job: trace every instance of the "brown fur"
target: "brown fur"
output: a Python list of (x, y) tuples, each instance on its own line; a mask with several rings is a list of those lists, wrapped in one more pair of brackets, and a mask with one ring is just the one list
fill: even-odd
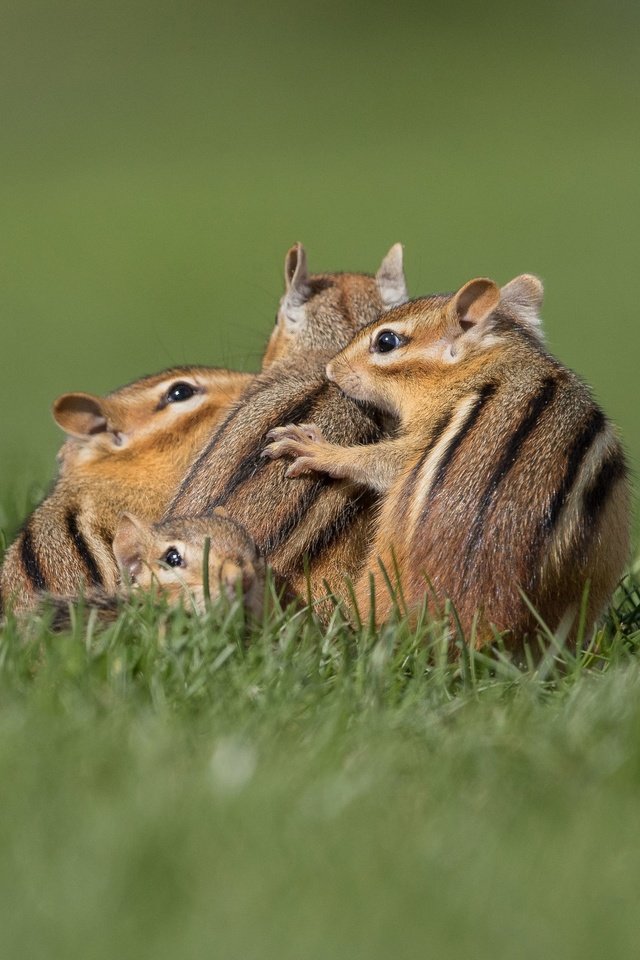
[[(149, 524), (126, 512), (121, 518), (113, 542), (113, 550), (124, 580), (130, 579), (138, 589), (159, 591), (175, 604), (179, 599), (193, 604), (197, 611), (204, 612), (207, 602), (203, 579), (205, 544), (209, 541), (208, 566), (210, 599), (214, 600), (222, 595), (233, 601), (240, 590), (245, 607), (255, 617), (259, 617), (264, 608), (265, 566), (248, 534), (239, 524), (223, 513), (214, 511), (212, 517)], [(172, 555), (180, 560), (178, 565), (168, 566), (167, 559)]]
[[(492, 639), (496, 627), (517, 643), (535, 633), (538, 624), (521, 595), (522, 590), (550, 628), (575, 637), (577, 617), (587, 580), (589, 584), (586, 625), (590, 631), (623, 571), (629, 548), (629, 496), (625, 458), (615, 433), (581, 380), (546, 353), (536, 317), (543, 290), (537, 278), (522, 276), (500, 290), (492, 281), (481, 279), (466, 284), (455, 296), (420, 299), (392, 311), (365, 329), (328, 365), (327, 375), (350, 396), (369, 402), (400, 417), (399, 436), (369, 447), (336, 448), (313, 425), (290, 427), (274, 432), (271, 454), (296, 456), (292, 472), (317, 470), (386, 492), (366, 567), (355, 587), (360, 613), (369, 613), (370, 576), (375, 584), (377, 622), (389, 618), (395, 606), (380, 568), (381, 560), (398, 596), (413, 613), (428, 595), (438, 611), (447, 599), (452, 600), (464, 633), (480, 646)], [(402, 338), (392, 351), (380, 352), (378, 338), (385, 330)]]
[[(250, 380), (252, 375), (205, 367), (177, 367), (142, 379), (102, 397), (85, 394), (65, 394), (54, 403), (54, 418), (69, 435), (58, 456), (59, 475), (51, 494), (36, 508), (7, 552), (0, 575), (0, 598), (18, 614), (34, 608), (43, 592), (66, 597), (98, 587), (110, 592), (117, 586), (118, 572), (110, 544), (121, 512), (130, 509), (146, 520), (158, 520), (181, 477), (210, 437), (213, 429)], [(167, 402), (169, 390), (177, 384), (185, 384), (196, 392), (181, 402)]]
[(326, 380), (324, 369), (328, 360), (349, 341), (356, 331), (376, 318), (388, 303), (406, 299), (401, 248), (397, 244), (385, 258), (376, 278), (359, 274), (308, 275), (303, 247), (297, 246), (289, 252), (285, 265), (286, 290), (279, 309), (276, 328), (265, 354), (264, 368), (226, 418), (207, 447), (184, 480), (166, 515), (168, 519), (209, 513), (215, 506), (222, 506), (246, 528), (279, 577), (301, 595), (306, 596), (304, 557), (309, 557), (311, 594), (315, 599), (325, 594), (324, 580), (333, 588), (356, 573), (365, 555), (373, 497), (347, 481), (329, 483), (323, 478), (301, 477), (292, 482), (285, 481), (286, 466), (261, 457), (265, 438), (270, 430), (295, 418), (315, 419), (335, 443), (370, 442), (381, 437), (380, 423)]

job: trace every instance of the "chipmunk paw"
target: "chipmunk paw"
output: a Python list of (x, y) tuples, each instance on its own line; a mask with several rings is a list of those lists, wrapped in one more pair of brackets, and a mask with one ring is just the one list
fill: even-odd
[(289, 425), (274, 428), (267, 433), (266, 440), (277, 441), (287, 439), (302, 442), (308, 441), (312, 442), (319, 443), (324, 441), (324, 437), (319, 427), (314, 424), (289, 424)]
[(285, 456), (292, 456), (294, 460), (287, 470), (285, 476), (291, 478), (315, 472), (326, 472), (326, 450), (329, 445), (324, 440), (322, 433), (314, 424), (303, 424), (295, 425), (291, 424), (286, 426), (272, 429), (267, 435), (267, 439), (271, 441), (262, 452), (262, 456), (275, 459)]
[[(286, 426), (272, 429), (267, 435), (267, 440), (271, 441), (262, 452), (262, 456), (272, 459), (277, 459), (287, 455), (299, 459), (303, 457), (310, 461), (316, 451), (314, 446), (323, 442), (321, 431), (312, 424), (304, 425), (295, 425), (291, 424)], [(296, 476), (303, 472), (310, 472), (299, 468), (294, 472), (288, 471), (286, 476)]]
[(298, 476), (315, 472), (318, 470), (317, 462), (310, 456), (301, 456), (296, 458), (286, 471), (285, 477), (290, 478), (294, 478)]

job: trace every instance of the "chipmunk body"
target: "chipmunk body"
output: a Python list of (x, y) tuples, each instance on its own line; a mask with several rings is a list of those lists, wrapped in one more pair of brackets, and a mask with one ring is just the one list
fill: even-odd
[(213, 428), (252, 377), (222, 369), (190, 366), (173, 368), (142, 379), (102, 397), (84, 393), (70, 393), (57, 398), (52, 410), (56, 421), (69, 436), (58, 454), (59, 475), (51, 493), (34, 511), (7, 552), (0, 574), (0, 599), (19, 614), (35, 607), (42, 593), (70, 596), (97, 587), (113, 592), (119, 575), (111, 546), (118, 519), (124, 510), (134, 511), (145, 519), (158, 520), (182, 475), (210, 437)]
[(265, 355), (263, 370), (223, 421), (207, 448), (189, 471), (167, 513), (166, 519), (210, 513), (215, 506), (222, 506), (245, 527), (279, 578), (300, 595), (306, 596), (305, 556), (309, 561), (311, 593), (314, 598), (326, 594), (325, 579), (331, 588), (342, 582), (344, 575), (354, 575), (365, 555), (373, 497), (349, 482), (327, 483), (324, 478), (302, 477), (292, 484), (285, 479), (286, 465), (267, 461), (260, 455), (265, 437), (271, 428), (299, 418), (314, 418), (336, 443), (370, 442), (381, 436), (380, 424), (327, 380), (324, 371), (328, 359), (363, 326), (377, 317), (386, 306), (406, 300), (401, 246), (395, 245), (384, 260), (375, 278), (360, 274), (308, 275), (304, 250), (300, 244), (289, 251), (285, 263), (286, 290), (277, 315), (276, 326)]
[(180, 599), (193, 604), (198, 612), (205, 612), (206, 602), (203, 569), (206, 545), (208, 540), (209, 598), (213, 600), (222, 595), (233, 601), (239, 587), (245, 607), (254, 617), (259, 617), (263, 611), (265, 579), (265, 563), (258, 555), (254, 543), (241, 525), (218, 510), (210, 518), (193, 518), (154, 524), (143, 521), (127, 512), (120, 519), (113, 542), (113, 551), (124, 580), (130, 579), (138, 589), (147, 590), (156, 589), (174, 603)]
[(542, 284), (526, 274), (501, 288), (485, 278), (469, 282), (454, 295), (419, 299), (392, 311), (362, 331), (328, 366), (327, 375), (348, 394), (399, 417), (399, 436), (368, 447), (337, 448), (312, 425), (274, 430), (270, 454), (296, 456), (292, 472), (320, 471), (378, 489), (384, 496), (369, 557), (354, 591), (360, 612), (369, 610), (370, 576), (374, 579), (378, 623), (390, 617), (394, 604), (381, 563), (401, 605), (414, 612), (428, 596), (452, 600), (467, 640), (475, 629), (476, 645), (492, 641), (495, 627), (517, 642), (534, 634), (538, 623), (521, 595), (522, 591), (552, 630), (564, 627), (574, 638), (584, 590), (588, 580), (587, 631), (601, 612), (623, 570), (629, 547), (629, 497), (625, 459), (616, 434), (582, 381), (545, 351), (539, 325)]

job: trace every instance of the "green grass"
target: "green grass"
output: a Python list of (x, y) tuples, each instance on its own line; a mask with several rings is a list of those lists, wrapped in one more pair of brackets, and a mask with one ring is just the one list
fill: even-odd
[(436, 624), (425, 638), (401, 627), (352, 633), (337, 619), (324, 631), (308, 611), (275, 613), (247, 633), (239, 608), (214, 609), (201, 620), (141, 603), (130, 604), (115, 623), (103, 629), (78, 612), (69, 631), (53, 635), (42, 617), (20, 632), (12, 622), (0, 630), (0, 951), (3, 957), (261, 958), (410, 957), (635, 957), (637, 953), (637, 889), (640, 878), (640, 589), (630, 577), (619, 591), (607, 621), (588, 651), (575, 656), (550, 655), (536, 666), (518, 667), (506, 657), (467, 656), (450, 664)]

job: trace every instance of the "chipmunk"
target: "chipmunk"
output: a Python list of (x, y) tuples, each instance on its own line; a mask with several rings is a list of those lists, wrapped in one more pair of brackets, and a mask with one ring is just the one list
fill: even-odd
[(103, 397), (85, 393), (65, 393), (53, 405), (54, 420), (69, 435), (58, 454), (58, 478), (51, 493), (33, 512), (7, 552), (0, 574), (0, 598), (18, 614), (32, 610), (43, 593), (67, 596), (98, 587), (110, 592), (116, 588), (118, 572), (111, 545), (120, 513), (130, 509), (145, 519), (158, 520), (179, 480), (209, 438), (213, 429), (253, 376), (216, 368), (188, 366), (169, 369), (134, 382)]
[(119, 522), (113, 542), (113, 551), (124, 581), (130, 580), (138, 589), (149, 590), (156, 588), (174, 603), (181, 597), (192, 602), (198, 612), (205, 612), (206, 602), (203, 568), (206, 541), (209, 541), (208, 568), (210, 600), (224, 595), (231, 601), (235, 599), (240, 587), (245, 608), (255, 617), (260, 617), (264, 606), (265, 566), (247, 532), (223, 511), (216, 509), (211, 517), (179, 520), (152, 524), (125, 512)]
[(356, 490), (351, 482), (329, 483), (323, 478), (301, 477), (294, 486), (285, 482), (286, 466), (263, 459), (260, 451), (269, 429), (296, 419), (314, 418), (335, 443), (367, 443), (382, 437), (380, 422), (326, 380), (324, 369), (329, 359), (364, 325), (376, 319), (384, 309), (407, 300), (400, 244), (391, 248), (374, 277), (361, 274), (308, 274), (305, 249), (299, 243), (288, 252), (285, 261), (285, 290), (276, 318), (276, 325), (265, 354), (263, 369), (217, 429), (215, 436), (186, 475), (164, 518), (205, 515), (217, 506), (224, 506), (231, 516), (243, 524), (279, 579), (300, 596), (307, 597), (305, 562), (309, 563), (309, 586), (314, 600), (326, 594), (325, 580), (330, 589), (341, 583), (344, 574), (354, 576), (365, 557), (374, 496)]
[(414, 612), (428, 595), (452, 600), (464, 633), (479, 646), (492, 641), (495, 627), (514, 643), (534, 635), (538, 626), (523, 593), (551, 630), (563, 626), (575, 640), (579, 612), (587, 582), (586, 627), (590, 631), (621, 575), (629, 550), (630, 505), (625, 457), (614, 430), (582, 381), (545, 351), (539, 317), (543, 288), (537, 277), (520, 275), (501, 289), (490, 279), (473, 279), (452, 296), (425, 297), (393, 310), (363, 330), (327, 366), (327, 376), (349, 396), (399, 417), (399, 435), (372, 445), (344, 447), (327, 442), (317, 425), (290, 426), (270, 433), (269, 457), (295, 456), (288, 476), (316, 473), (357, 483), (385, 494), (368, 560), (354, 587), (358, 609), (370, 612), (370, 577), (374, 580), (377, 623), (388, 619), (396, 602)]

